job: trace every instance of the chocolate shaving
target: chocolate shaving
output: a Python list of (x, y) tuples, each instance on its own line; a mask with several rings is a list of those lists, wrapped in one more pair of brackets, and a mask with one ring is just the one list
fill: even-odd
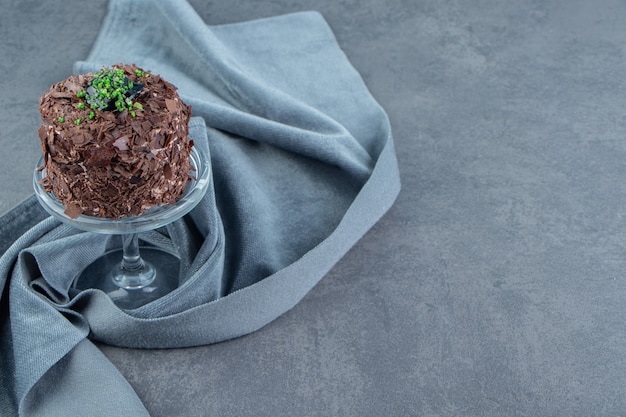
[(173, 113), (177, 112), (179, 109), (179, 108), (176, 101), (174, 100), (166, 99), (165, 102), (168, 111), (169, 111)]
[(73, 202), (72, 202), (67, 205), (65, 212), (64, 210), (64, 212), (67, 216), (71, 218), (75, 218), (82, 214), (82, 211), (81, 206)]
[(125, 151), (129, 149), (128, 144), (130, 139), (126, 136), (122, 136), (113, 142), (113, 145), (121, 151)]

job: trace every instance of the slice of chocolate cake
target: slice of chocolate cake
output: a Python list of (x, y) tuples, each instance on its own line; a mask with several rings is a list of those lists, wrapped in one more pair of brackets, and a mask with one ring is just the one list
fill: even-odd
[(188, 137), (188, 124), (192, 110), (179, 97), (174, 86), (159, 76), (132, 65), (118, 65), (98, 72), (72, 76), (52, 86), (40, 100), (41, 126), (38, 131), (44, 157), (45, 178), (41, 181), (46, 191), (51, 192), (66, 208), (65, 214), (73, 218), (81, 214), (114, 219), (140, 214), (152, 207), (174, 203), (180, 199), (191, 176), (190, 153), (193, 143)]

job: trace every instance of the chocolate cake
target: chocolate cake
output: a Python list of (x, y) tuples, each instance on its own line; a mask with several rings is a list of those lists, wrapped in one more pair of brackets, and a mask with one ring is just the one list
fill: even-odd
[(80, 214), (115, 219), (140, 214), (152, 207), (174, 203), (180, 199), (191, 176), (190, 153), (194, 142), (188, 138), (188, 124), (192, 109), (180, 99), (174, 86), (159, 76), (132, 65), (119, 65), (109, 68), (105, 68), (98, 72), (71, 76), (65, 80), (54, 85), (40, 100), (41, 126), (38, 132), (42, 147), (46, 175), (42, 181), (45, 190), (52, 193), (66, 208), (65, 213), (74, 219)]

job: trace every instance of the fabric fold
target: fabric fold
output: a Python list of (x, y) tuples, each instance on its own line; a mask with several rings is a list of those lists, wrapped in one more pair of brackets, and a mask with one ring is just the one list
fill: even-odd
[[(266, 25), (246, 25), (243, 38), (235, 39), (235, 34), (241, 35), (240, 24), (207, 27), (190, 5), (163, 0), (150, 1), (142, 0), (131, 3), (112, 2), (109, 23), (103, 30), (87, 62), (80, 62), (75, 65), (76, 72), (97, 71), (101, 66), (129, 60), (147, 68), (157, 68), (159, 73), (179, 87), (183, 99), (194, 107), (195, 114), (202, 116), (210, 126), (250, 139), (265, 141), (314, 158), (320, 157), (365, 180), (372, 168), (372, 158), (348, 129), (353, 115), (338, 121), (339, 112), (348, 110), (342, 101), (352, 98), (355, 80), (361, 81), (356, 71), (334, 71), (334, 63), (345, 58), (341, 50), (326, 42), (333, 34), (317, 12), (303, 12), (290, 15), (287, 19), (265, 20)], [(364, 115), (379, 113), (373, 120), (379, 120), (383, 111), (374, 101), (358, 110)], [(340, 105), (330, 109), (334, 114), (330, 115), (324, 110), (330, 105), (327, 92), (332, 92)], [(273, 46), (278, 44), (297, 50), (291, 56)], [(290, 74), (284, 74), (286, 67), (276, 67), (286, 58), (290, 59)], [(123, 48), (107, 48), (107, 42), (123, 43)], [(140, 15), (144, 25), (137, 31), (135, 22)], [(320, 33), (312, 34), (304, 31), (313, 25)], [(242, 49), (255, 57), (250, 65), (251, 57), (241, 55)], [(321, 98), (316, 86), (325, 84)], [(304, 78), (314, 69), (315, 79)], [(260, 60), (256, 50), (263, 50), (264, 56)], [(297, 48), (303, 43), (298, 40), (307, 42), (306, 48)], [(226, 44), (237, 40), (237, 45)], [(258, 67), (266, 68), (261, 74)], [(251, 32), (256, 29), (261, 35)]]
[[(389, 121), (341, 50), (323, 17), (318, 12), (305, 12), (235, 24), (207, 26), (186, 2), (167, 0), (112, 0), (100, 33), (88, 59), (75, 64), (75, 72), (95, 71), (120, 62), (133, 63), (160, 75), (178, 87), (181, 97), (194, 108), (189, 135), (209, 154), (212, 173), (210, 189), (198, 206), (183, 218), (163, 228), (139, 236), (144, 244), (175, 250), (182, 260), (180, 274), (171, 277), (177, 288), (169, 294), (134, 310), (121, 310), (104, 293), (96, 289), (76, 290), (70, 286), (77, 273), (106, 251), (119, 246), (119, 238), (77, 231), (48, 217), (38, 223), (11, 213), (1, 221), (29, 223), (15, 227), (27, 231), (0, 257), (1, 310), (7, 314), (0, 322), (0, 411), (25, 415), (77, 415), (82, 410), (102, 409), (108, 415), (147, 415), (141, 401), (91, 341), (132, 348), (176, 348), (215, 343), (256, 331), (293, 307), (392, 205), (401, 187)], [(94, 374), (101, 383), (114, 384), (124, 402), (120, 405), (111, 404)], [(30, 198), (16, 209), (32, 213), (37, 202)]]

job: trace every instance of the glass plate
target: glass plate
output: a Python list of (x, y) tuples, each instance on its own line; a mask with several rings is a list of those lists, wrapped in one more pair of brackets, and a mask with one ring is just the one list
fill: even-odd
[(85, 231), (90, 231), (105, 234), (123, 234), (138, 233), (155, 229), (161, 227), (178, 219), (191, 211), (203, 197), (208, 187), (211, 172), (208, 158), (205, 152), (194, 146), (191, 151), (190, 162), (195, 169), (192, 174), (194, 178), (189, 182), (181, 199), (174, 204), (154, 207), (138, 216), (130, 216), (119, 219), (110, 219), (84, 215), (80, 215), (76, 218), (72, 219), (64, 213), (66, 207), (57, 200), (53, 193), (46, 192), (40, 182), (46, 175), (46, 169), (41, 170), (37, 168), (43, 166), (43, 156), (39, 158), (33, 177), (33, 185), (37, 199), (46, 211), (63, 222)]

